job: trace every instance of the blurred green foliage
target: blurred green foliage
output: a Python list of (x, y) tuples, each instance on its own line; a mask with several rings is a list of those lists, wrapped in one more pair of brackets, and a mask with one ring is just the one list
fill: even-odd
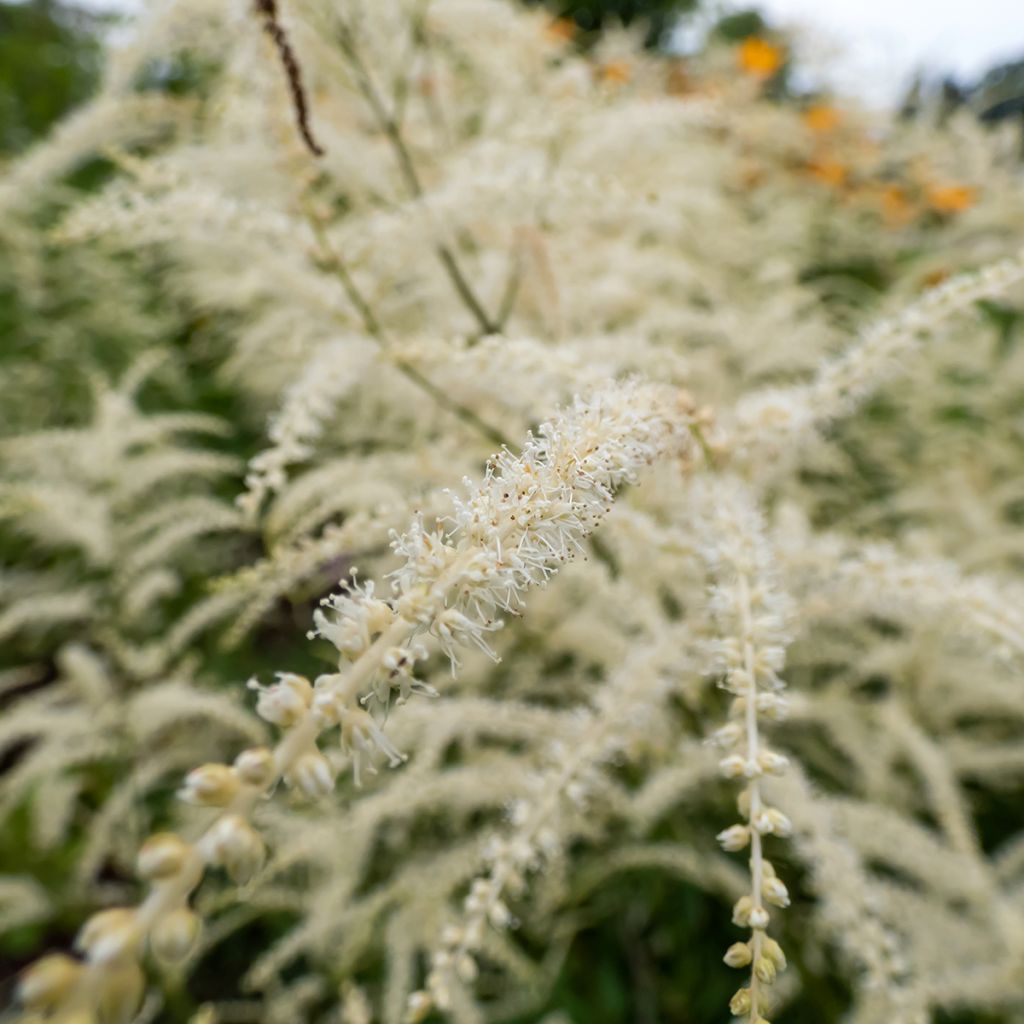
[(102, 19), (57, 0), (29, 0), (23, 4), (0, 0), (0, 155), (7, 155), (24, 147), (90, 94), (99, 76), (101, 61), (99, 34)]

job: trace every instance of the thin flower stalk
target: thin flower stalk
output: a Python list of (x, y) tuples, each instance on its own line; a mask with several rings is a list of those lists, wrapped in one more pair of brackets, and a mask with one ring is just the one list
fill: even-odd
[(762, 518), (751, 495), (740, 481), (726, 476), (702, 489), (710, 507), (703, 553), (713, 579), (709, 606), (720, 635), (712, 646), (714, 670), (731, 696), (730, 722), (716, 732), (712, 740), (727, 752), (718, 765), (725, 778), (746, 780), (737, 803), (743, 820), (718, 834), (719, 843), (728, 853), (749, 849), (751, 888), (734, 906), (733, 923), (751, 931), (749, 940), (732, 944), (723, 958), (729, 966), (750, 969), (749, 981), (735, 993), (729, 1005), (733, 1015), (754, 1024), (762, 1024), (769, 1009), (771, 986), (787, 961), (777, 941), (768, 935), (771, 906), (782, 908), (789, 906), (789, 893), (765, 854), (765, 838), (771, 834), (784, 839), (792, 833), (789, 818), (765, 800), (761, 778), (786, 771), (787, 758), (767, 745), (761, 733), (762, 720), (777, 720), (785, 714), (784, 683), (779, 675), (786, 657), (788, 603), (778, 591)]

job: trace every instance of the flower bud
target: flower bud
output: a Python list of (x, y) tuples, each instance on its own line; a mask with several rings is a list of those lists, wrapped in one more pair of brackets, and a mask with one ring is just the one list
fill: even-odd
[(770, 984), (774, 983), (776, 976), (776, 967), (773, 961), (769, 957), (760, 956), (754, 966), (754, 973), (757, 978), (766, 984)]
[(138, 853), (136, 863), (137, 873), (140, 878), (151, 881), (161, 880), (177, 875), (185, 865), (191, 852), (190, 845), (174, 833), (164, 832), (152, 835), (143, 844)]
[(214, 824), (207, 836), (212, 848), (214, 862), (223, 866), (236, 884), (244, 884), (262, 867), (265, 856), (265, 848), (262, 838), (246, 820), (238, 815), (228, 815)]
[(789, 759), (783, 755), (773, 751), (763, 751), (758, 758), (758, 763), (762, 771), (766, 773), (778, 775), (784, 772), (789, 763)]
[(746, 760), (738, 754), (733, 754), (724, 758), (719, 761), (719, 768), (723, 776), (727, 778), (737, 778), (745, 775), (746, 764)]
[(793, 829), (791, 820), (783, 813), (773, 808), (768, 808), (761, 812), (753, 826), (762, 834), (773, 834), (782, 838), (786, 838), (792, 834)]
[(197, 915), (186, 907), (179, 907), (160, 918), (155, 924), (150, 935), (150, 949), (157, 960), (168, 966), (176, 965), (185, 959), (194, 946), (200, 932), (200, 921)]
[(273, 755), (270, 749), (265, 747), (258, 747), (245, 750), (235, 759), (234, 766), (235, 771), (242, 782), (262, 789), (270, 785), (274, 777), (274, 762)]
[(103, 972), (101, 987), (98, 992), (99, 1018), (106, 1024), (130, 1024), (136, 1015), (143, 998), (145, 987), (145, 980), (141, 968), (135, 962), (125, 962)]
[(730, 1011), (734, 1016), (741, 1017), (747, 1015), (751, 1009), (751, 997), (750, 990), (745, 987), (738, 990), (733, 996), (729, 1005)]
[(789, 702), (783, 697), (775, 693), (759, 693), (755, 704), (757, 711), (766, 718), (773, 721), (781, 721), (785, 719), (789, 709)]
[(266, 721), (282, 728), (288, 728), (296, 724), (310, 706), (314, 689), (307, 678), (289, 673), (278, 673), (278, 683), (260, 690), (256, 708), (257, 714)]
[(752, 956), (749, 944), (744, 942), (736, 942), (729, 947), (723, 958), (724, 962), (729, 966), (735, 968), (742, 968), (746, 966), (751, 962)]
[(713, 733), (711, 739), (714, 744), (724, 749), (734, 746), (742, 739), (743, 733), (742, 727), (736, 722), (730, 722)]
[(753, 908), (753, 903), (750, 896), (741, 896), (734, 905), (732, 920), (734, 924), (740, 927), (747, 927), (749, 924), (751, 911)]
[(239, 790), (239, 779), (228, 765), (211, 763), (195, 769), (186, 776), (184, 785), (178, 792), (179, 798), (186, 802), (201, 806), (227, 806), (233, 799)]
[(748, 827), (737, 824), (726, 829), (719, 833), (716, 838), (725, 852), (737, 852), (743, 849), (750, 843), (750, 831)]
[(787, 962), (784, 952), (777, 941), (765, 935), (762, 941), (762, 953), (773, 961), (778, 971), (786, 970)]
[(44, 956), (30, 966), (22, 973), (17, 986), (17, 998), (26, 1009), (34, 1011), (48, 1011), (56, 1008), (68, 995), (81, 973), (82, 965), (72, 957), (59, 953)]
[(783, 882), (776, 877), (766, 877), (762, 883), (762, 892), (766, 900), (773, 905), (782, 908), (790, 906), (790, 898), (787, 888)]
[(89, 960), (98, 963), (113, 961), (122, 957), (134, 947), (138, 939), (135, 911), (127, 908), (114, 908), (94, 914), (84, 925), (75, 940), (75, 947), (87, 955)]
[(319, 751), (312, 749), (300, 756), (290, 770), (286, 773), (285, 778), (288, 784), (298, 789), (309, 799), (319, 799), (330, 793), (334, 787), (334, 775), (328, 760)]
[(749, 918), (749, 926), (753, 929), (762, 930), (768, 927), (769, 921), (769, 913), (762, 907), (755, 907), (750, 911)]

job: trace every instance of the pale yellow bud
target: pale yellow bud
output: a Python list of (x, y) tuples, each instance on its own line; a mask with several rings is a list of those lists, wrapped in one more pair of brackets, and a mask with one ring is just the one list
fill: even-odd
[(786, 970), (787, 962), (784, 952), (777, 941), (765, 935), (762, 942), (762, 953), (773, 961), (778, 971)]
[(186, 776), (184, 785), (178, 794), (181, 799), (189, 803), (202, 806), (227, 806), (234, 798), (240, 786), (239, 779), (229, 766), (223, 764), (211, 763), (195, 769)]
[(717, 834), (717, 840), (726, 852), (737, 852), (745, 848), (750, 843), (750, 830), (744, 825), (735, 825)]
[(135, 911), (125, 908), (116, 908), (97, 913), (88, 920), (80, 931), (75, 942), (76, 948), (85, 953), (90, 961), (100, 963), (116, 960), (133, 951), (138, 941)]
[(80, 963), (71, 957), (64, 954), (57, 953), (46, 955), (28, 967), (20, 977), (17, 988), (17, 996), (21, 1004), (27, 1009), (44, 1011), (56, 1008), (68, 994), (81, 973), (82, 967)]
[(750, 896), (741, 896), (734, 905), (732, 920), (734, 924), (740, 927), (748, 927), (750, 920), (750, 914), (753, 908), (753, 903)]
[(750, 912), (748, 920), (749, 926), (753, 929), (763, 930), (768, 927), (770, 918), (768, 912), (762, 907), (754, 907)]
[(211, 846), (213, 861), (223, 866), (236, 884), (244, 884), (261, 868), (265, 857), (265, 847), (262, 839), (253, 827), (240, 815), (227, 815), (212, 826), (206, 837)]
[(239, 754), (234, 763), (235, 771), (241, 781), (248, 785), (264, 788), (272, 782), (274, 777), (274, 764), (273, 755), (270, 749), (265, 747), (258, 747), (246, 750)]
[(287, 673), (280, 673), (276, 684), (262, 690), (257, 701), (257, 714), (265, 720), (282, 728), (288, 728), (296, 724), (310, 706), (313, 698), (313, 687), (307, 678), (298, 675)]
[(288, 783), (299, 790), (309, 799), (319, 799), (330, 793), (334, 787), (334, 774), (327, 759), (318, 751), (312, 750), (300, 756), (285, 777)]
[(783, 882), (774, 876), (764, 878), (762, 885), (762, 892), (766, 900), (773, 905), (783, 908), (790, 906), (790, 898), (787, 888)]
[(138, 1011), (145, 989), (145, 980), (141, 968), (134, 962), (124, 962), (117, 965), (103, 973), (101, 985), (98, 992), (99, 1014), (102, 1024), (130, 1024)]
[(745, 987), (738, 990), (733, 996), (729, 1005), (730, 1011), (733, 1015), (738, 1017), (743, 1016), (749, 1013), (751, 1008), (751, 997), (750, 990)]
[(735, 968), (742, 968), (746, 966), (751, 962), (752, 956), (749, 944), (744, 942), (738, 942), (731, 945), (726, 952), (723, 958), (724, 962), (729, 966)]
[(179, 874), (186, 863), (191, 852), (190, 846), (174, 833), (165, 832), (152, 835), (143, 844), (138, 853), (136, 862), (138, 875), (145, 880), (155, 880), (164, 879)]
[(200, 932), (200, 920), (194, 912), (185, 907), (180, 907), (161, 917), (155, 924), (150, 935), (150, 947), (155, 959), (169, 966), (176, 965), (185, 959), (194, 946)]
[(754, 974), (758, 979), (766, 984), (772, 984), (776, 976), (776, 967), (773, 961), (769, 957), (760, 956), (754, 966)]

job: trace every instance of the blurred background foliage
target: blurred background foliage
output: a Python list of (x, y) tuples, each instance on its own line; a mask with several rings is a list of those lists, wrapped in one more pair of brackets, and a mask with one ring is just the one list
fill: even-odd
[(0, 3), (0, 157), (23, 148), (90, 93), (98, 80), (101, 63), (100, 33), (105, 20), (57, 0), (32, 0), (28, 3)]
[[(100, 76), (102, 53), (101, 37), (116, 16), (92, 13), (64, 0), (0, 0), (0, 161), (25, 147), (92, 92)], [(545, 5), (555, 17), (574, 21), (580, 46), (593, 46), (605, 28), (622, 24), (639, 29), (650, 47), (669, 45), (674, 25), (699, 7), (701, 0), (524, 0), (531, 6)], [(908, 116), (920, 115), (930, 93), (941, 117), (966, 104), (987, 122), (1011, 118), (1024, 122), (1024, 60), (996, 65), (970, 84), (943, 77), (927, 89), (923, 81), (912, 85), (902, 106)], [(712, 27), (712, 36), (734, 42), (766, 31), (766, 22), (754, 6), (724, 14)]]

